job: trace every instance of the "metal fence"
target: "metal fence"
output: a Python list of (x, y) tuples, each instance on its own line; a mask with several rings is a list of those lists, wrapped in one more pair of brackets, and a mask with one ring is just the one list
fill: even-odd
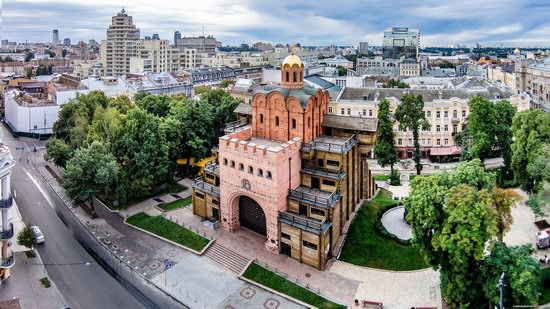
[(86, 218), (79, 216), (71, 206), (70, 201), (63, 197), (63, 194), (58, 193), (52, 184), (35, 163), (32, 163), (33, 167), (29, 169), (44, 190), (54, 205), (56, 212), (64, 223), (73, 233), (75, 237), (81, 244), (97, 261), (104, 268), (148, 308), (190, 308), (184, 304), (160, 288), (129, 265), (122, 260), (86, 228)]

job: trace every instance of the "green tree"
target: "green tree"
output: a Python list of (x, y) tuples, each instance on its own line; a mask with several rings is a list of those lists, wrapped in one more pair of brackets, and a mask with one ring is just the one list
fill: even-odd
[(11, 58), (13, 57), (7, 56), (3, 59), (3, 62), (15, 62), (15, 59)]
[(395, 173), (393, 169), (394, 164), (398, 162), (395, 145), (395, 134), (393, 130), (389, 109), (390, 103), (386, 98), (379, 104), (378, 121), (378, 126), (376, 134), (376, 139), (374, 147), (374, 154), (379, 165), (383, 167), (390, 165), (391, 174)]
[[(206, 92), (201, 95), (200, 104), (208, 104), (212, 113), (212, 116), (210, 124), (212, 132), (210, 143), (211, 143), (210, 148), (218, 143), (218, 138), (224, 134), (224, 130), (227, 123), (236, 120), (236, 116), (233, 112), (241, 102), (241, 100), (233, 98), (230, 94), (220, 89), (214, 89)], [(209, 119), (206, 117), (205, 121)], [(186, 102), (190, 102), (187, 99)]]
[(346, 76), (347, 72), (347, 69), (344, 67), (339, 65), (340, 66), (337, 66), (338, 77), (339, 76)]
[(533, 181), (533, 187), (534, 191), (538, 191), (539, 188), (543, 181), (550, 181), (550, 144), (542, 144), (537, 150), (533, 152), (532, 157), (531, 157), (527, 166), (527, 174)]
[(423, 110), (424, 106), (424, 103), (421, 95), (415, 95), (410, 93), (403, 95), (401, 104), (399, 104), (396, 110), (395, 117), (399, 122), (401, 127), (405, 129), (411, 129), (413, 134), (414, 147), (415, 149), (414, 159), (416, 166), (417, 175), (420, 175), (422, 169), (419, 136), (420, 129), (428, 129), (430, 125), (426, 118)]
[(410, 86), (406, 83), (402, 81), (398, 80), (392, 78), (387, 82), (382, 85), (383, 88), (399, 88), (401, 89), (406, 88), (410, 88)]
[(17, 234), (17, 244), (21, 246), (23, 246), (29, 249), (29, 250), (33, 250), (36, 247), (37, 243), (36, 236), (34, 232), (29, 224), (26, 224), (24, 228)]
[(194, 93), (195, 95), (199, 95), (205, 92), (206, 92), (211, 89), (211, 87), (205, 86), (198, 86), (194, 87)]
[(507, 101), (499, 101), (494, 105), (496, 125), (495, 127), (496, 145), (500, 151), (504, 164), (502, 175), (500, 182), (501, 184), (504, 179), (511, 179), (511, 170), (512, 154), (511, 145), (513, 141), (512, 136), (512, 127), (513, 119), (516, 113), (515, 108)]
[(68, 143), (70, 142), (70, 130), (75, 126), (74, 117), (78, 112), (79, 108), (79, 104), (77, 100), (72, 100), (61, 106), (60, 110), (58, 114), (58, 119), (53, 125), (53, 132), (56, 138), (60, 139)]
[(46, 149), (45, 160), (53, 160), (54, 164), (59, 167), (65, 167), (66, 163), (72, 156), (72, 151), (69, 146), (61, 139), (54, 138), (49, 140), (46, 144)]
[(497, 231), (497, 236), (499, 241), (503, 241), (504, 234), (509, 230), (513, 222), (513, 216), (512, 218), (511, 208), (515, 205), (515, 201), (518, 201), (522, 198), (516, 192), (511, 189), (505, 189), (494, 187), (491, 191), (492, 198), (493, 202), (493, 206), (496, 217)]
[(235, 83), (235, 81), (233, 80), (222, 80), (220, 84), (220, 88), (226, 88), (230, 85), (234, 85)]
[(121, 95), (110, 99), (107, 106), (110, 108), (113, 108), (117, 109), (120, 114), (127, 114), (129, 110), (135, 108), (136, 106), (128, 97), (124, 95)]
[(106, 193), (116, 180), (118, 167), (115, 159), (100, 142), (93, 142), (89, 147), (76, 150), (74, 156), (67, 162), (66, 167), (62, 172), (64, 186), (70, 198), (78, 204), (89, 201), (92, 212), (95, 212), (93, 197), (101, 193)]
[(540, 270), (540, 265), (538, 261), (532, 258), (533, 253), (533, 248), (529, 245), (511, 247), (507, 247), (504, 243), (497, 242), (494, 246), (489, 256), (485, 258), (482, 264), (482, 276), (484, 280), (483, 289), (487, 299), (496, 304), (500, 304), (500, 292), (497, 286), (502, 273), (505, 273), (504, 281), (505, 285), (503, 297), (505, 306), (510, 309), (516, 305), (532, 305), (536, 307), (539, 298), (540, 282), (539, 276)]
[(536, 186), (534, 178), (528, 173), (529, 165), (531, 165), (543, 143), (547, 143), (550, 139), (550, 115), (541, 110), (527, 110), (519, 113), (514, 117), (512, 128), (514, 142), (512, 144), (512, 168), (516, 179), (521, 183), (523, 188), (529, 191), (533, 190)]
[(171, 98), (165, 95), (159, 95), (147, 94), (136, 99), (136, 105), (148, 112), (159, 117), (165, 117), (169, 113), (170, 109), (170, 103), (172, 102)]
[(122, 133), (113, 145), (113, 153), (117, 159), (121, 166), (122, 170), (120, 183), (124, 183), (127, 188), (117, 193), (121, 194), (118, 197), (121, 202), (128, 198), (148, 196), (159, 185), (163, 184), (171, 180), (168, 157), (168, 146), (164, 132), (161, 127), (161, 120), (162, 119), (139, 108), (130, 110), (128, 114), (124, 119)]
[(89, 144), (95, 141), (100, 141), (110, 152), (112, 149), (112, 145), (119, 139), (123, 132), (123, 124), (122, 126), (123, 119), (118, 109), (114, 108), (107, 108), (97, 107), (91, 124), (89, 127), (87, 135), (87, 143)]
[(30, 79), (31, 78), (33, 77), (33, 68), (31, 67), (27, 67), (25, 70), (25, 77)]
[(469, 138), (468, 142), (471, 144), (467, 148), (469, 149), (471, 158), (479, 158), (483, 162), (485, 158), (489, 157), (495, 144), (496, 130), (496, 117), (494, 104), (489, 100), (479, 96), (469, 98), (468, 106), (469, 104), (470, 113), (466, 124), (466, 128)]

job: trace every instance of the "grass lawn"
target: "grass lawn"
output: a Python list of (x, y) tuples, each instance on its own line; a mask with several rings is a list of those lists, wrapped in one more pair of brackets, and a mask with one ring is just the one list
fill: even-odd
[(550, 303), (550, 287), (545, 287), (544, 285), (544, 281), (541, 279), (545, 277), (545, 276), (550, 277), (550, 267), (546, 267), (548, 268), (541, 269), (541, 273), (540, 274), (541, 280), (543, 283), (541, 286), (541, 294), (539, 302), (540, 306), (545, 304)]
[(246, 270), (243, 275), (244, 277), (254, 281), (270, 288), (299, 300), (316, 307), (324, 309), (334, 308), (343, 309), (347, 307), (332, 302), (313, 292), (298, 285), (275, 273), (264, 268), (253, 262)]
[(397, 201), (392, 200), (389, 192), (384, 190), (380, 190), (379, 194), (373, 199), (361, 207), (357, 216), (350, 227), (349, 233), (339, 259), (342, 261), (357, 265), (383, 269), (401, 271), (422, 269), (428, 267), (419, 252), (413, 246), (400, 244), (395, 241), (384, 236), (379, 232), (375, 226), (379, 209), (391, 205), (398, 205)]
[(126, 222), (131, 225), (135, 226), (182, 245), (200, 252), (209, 242), (208, 239), (167, 219), (161, 216), (150, 216), (142, 212), (127, 218)]
[(176, 209), (182, 208), (192, 203), (192, 195), (188, 197), (182, 199), (178, 199), (168, 203), (159, 204), (158, 207), (165, 211), (170, 211)]
[(182, 191), (187, 189), (187, 187), (177, 183), (165, 184), (163, 188), (159, 188), (157, 192), (154, 192), (149, 195), (143, 197), (135, 198), (128, 200), (127, 203), (115, 205), (114, 196), (108, 196), (102, 195), (96, 197), (103, 202), (110, 210), (121, 210), (126, 208), (130, 205), (136, 204), (143, 201), (148, 199), (156, 195), (166, 193), (178, 193)]
[(377, 181), (385, 181), (389, 180), (390, 176), (388, 175), (373, 175), (374, 180)]

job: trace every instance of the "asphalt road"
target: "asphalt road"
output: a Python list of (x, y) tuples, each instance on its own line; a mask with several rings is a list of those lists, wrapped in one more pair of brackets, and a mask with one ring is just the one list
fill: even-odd
[[(38, 246), (38, 250), (50, 277), (56, 284), (67, 306), (74, 308), (114, 308), (118, 309), (125, 308), (147, 308), (138, 301), (123, 285), (105, 271), (76, 240), (71, 232), (59, 218), (53, 207), (22, 168), (30, 154), (16, 149), (16, 147), (23, 147), (23, 143), (11, 137), (2, 126), (4, 133), (4, 144), (8, 145), (17, 164), (12, 170), (11, 183), (12, 190), (17, 190), (16, 201), (23, 219), (26, 223), (39, 226), (45, 236), (45, 243)], [(21, 156), (23, 164), (19, 164)]]

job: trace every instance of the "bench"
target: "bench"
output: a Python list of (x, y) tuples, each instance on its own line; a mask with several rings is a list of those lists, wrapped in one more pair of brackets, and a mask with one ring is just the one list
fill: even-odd
[(383, 303), (379, 302), (364, 300), (362, 301), (363, 307), (364, 308), (376, 308), (380, 309), (383, 308)]

